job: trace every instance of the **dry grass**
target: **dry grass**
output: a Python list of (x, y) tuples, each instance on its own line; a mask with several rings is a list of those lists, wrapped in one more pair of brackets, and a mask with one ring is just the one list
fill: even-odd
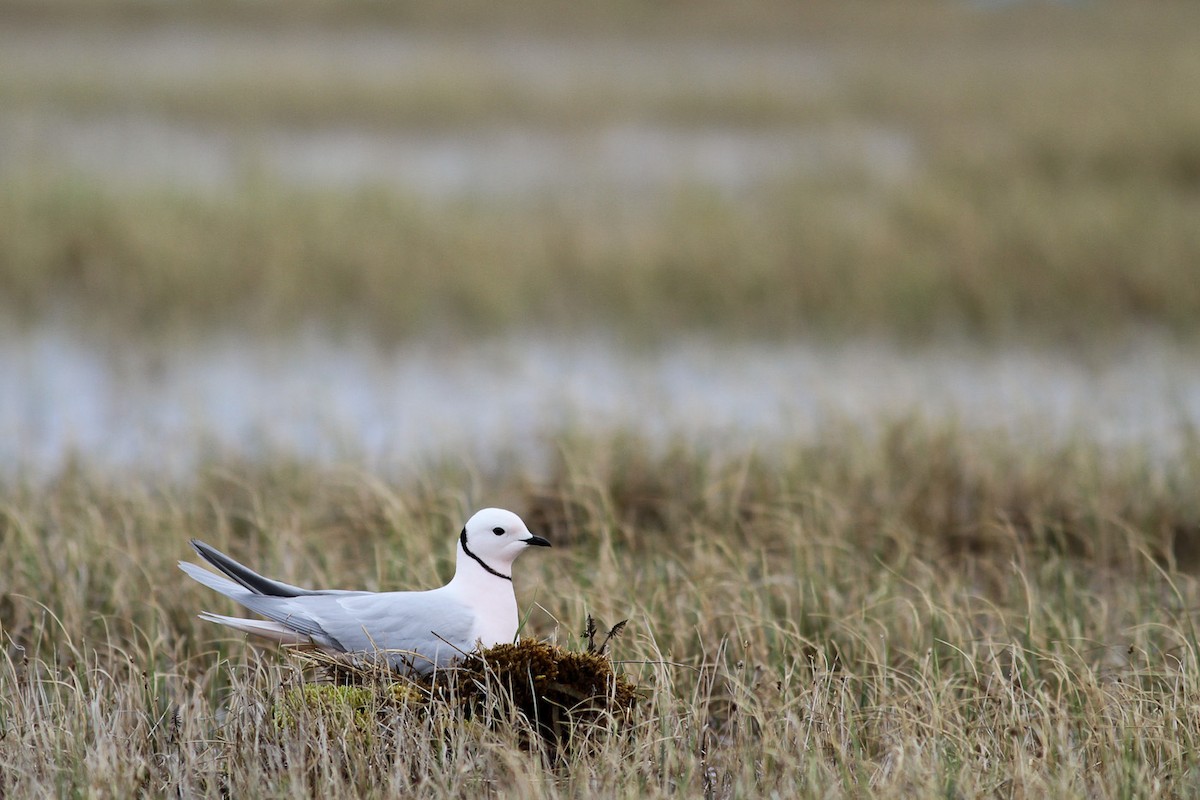
[[(1083, 442), (1029, 451), (1006, 439), (902, 424), (875, 440), (845, 429), (772, 458), (721, 456), (682, 447), (659, 453), (630, 439), (562, 440), (558, 467), (538, 484), (447, 466), (405, 486), (348, 468), (320, 470), (300, 464), (210, 466), (182, 485), (72, 471), (45, 485), (7, 484), (0, 500), (0, 612), (6, 659), (0, 666), (0, 783), (6, 796), (170, 794), (249, 797), (503, 794), (507, 796), (914, 796), (1186, 797), (1197, 791), (1200, 691), (1196, 629), (1200, 464), (1192, 455), (1163, 465), (1135, 453), (1105, 453)], [(361, 717), (315, 714), (296, 727), (270, 724), (271, 715), (303, 673), (277, 652), (258, 652), (193, 618), (197, 610), (222, 604), (173, 568), (196, 533), (286, 581), (365, 587), (429, 585), (448, 572), (453, 535), (465, 509), (487, 501), (511, 505), (557, 544), (552, 557), (520, 564), (517, 588), (522, 607), (532, 609), (525, 632), (573, 645), (584, 614), (631, 621), (614, 652), (626, 674), (646, 691), (631, 731), (561, 760), (538, 748), (523, 750), (528, 720), (490, 727), (458, 714), (392, 709), (364, 728)]]
[(486, 334), (543, 329), (584, 332), (600, 327), (643, 339), (697, 331), (735, 337), (868, 334), (928, 338), (951, 333), (992, 340), (1115, 340), (1149, 326), (1191, 338), (1200, 319), (1200, 284), (1193, 280), (1200, 247), (1196, 194), (1136, 175), (1107, 182), (1061, 182), (1038, 173), (998, 174), (991, 167), (880, 195), (877, 207), (861, 209), (853, 191), (833, 182), (805, 182), (761, 195), (767, 206), (745, 205), (698, 190), (681, 190), (639, 217), (615, 205), (563, 208), (550, 203), (506, 207), (472, 204), (438, 208), (376, 190), (341, 194), (260, 185), (218, 202), (155, 191), (128, 196), (78, 184), (11, 184), (0, 197), (0, 212), (10, 223), (0, 233), (0, 303), (7, 314), (30, 322), (67, 319), (88, 330), (151, 335), (222, 327), (275, 335), (311, 326), (368, 331), (383, 342), (448, 332)]
[[(765, 455), (658, 447), (627, 437), (562, 436), (548, 476), (498, 475), (458, 464), (428, 467), (414, 480), (273, 458), (261, 464), (210, 463), (185, 480), (103, 472), (80, 461), (49, 481), (3, 479), (0, 498), (0, 796), (424, 797), (915, 796), (1191, 797), (1200, 792), (1200, 581), (1200, 449), (1191, 430), (1172, 460), (1077, 441), (1054, 447), (902, 422), (873, 437), (845, 427)], [(67, 29), (86, 41), (172, 29), (302, 42), (408, 29), (471, 37), (518, 31), (566, 46), (640, 33), (637, 48), (792, 46), (819, 54), (821, 80), (691, 85), (605, 78), (560, 88), (509, 83), (483, 59), (455, 72), (389, 80), (302, 65), (315, 50), (298, 46), (272, 70), (199, 71), (184, 79), (115, 71), (27, 70), (0, 51), (0, 103), (15, 114), (48, 105), (70, 113), (148, 113), (188, 125), (349, 126), (388, 131), (499, 123), (565, 131), (637, 121), (654, 126), (897, 132), (913, 142), (912, 170), (894, 181), (847, 166), (783, 176), (749, 198), (683, 185), (644, 207), (608, 200), (426, 203), (397, 189), (302, 190), (250, 170), (227, 194), (96, 184), (79, 176), (5, 175), (0, 200), (0, 314), (144, 336), (225, 328), (274, 333), (311, 325), (367, 328), (380, 339), (544, 327), (560, 332), (604, 326), (643, 337), (700, 329), (729, 337), (856, 333), (1099, 338), (1153, 325), (1194, 337), (1200, 315), (1199, 7), (1194, 2), (1037, 4), (994, 14), (950, 4), (794, 4), (594, 5), (553, 16), (544, 4), (303, 3), (280, 31), (277, 3), (179, 4), (63, 0), (0, 4), (6, 42)], [(631, 620), (613, 655), (643, 694), (630, 728), (600, 725), (591, 746), (564, 754), (531, 735), (537, 725), (498, 702), (488, 723), (447, 705), (435, 713), (365, 692), (344, 712), (286, 700), (316, 697), (304, 669), (274, 651), (260, 651), (194, 618), (199, 609), (232, 610), (174, 568), (196, 534), (284, 581), (326, 586), (427, 587), (450, 574), (454, 530), (481, 504), (509, 505), (557, 545), (549, 557), (520, 564), (517, 587), (528, 634), (574, 649), (584, 617)]]
[[(286, 188), (249, 169), (246, 181), (213, 198), (149, 186), (119, 189), (79, 179), (11, 176), (0, 195), (0, 309), (32, 320), (76, 316), (95, 328), (142, 332), (227, 325), (273, 332), (310, 324), (361, 325), (390, 340), (441, 331), (615, 326), (636, 336), (697, 330), (752, 336), (861, 332), (927, 337), (953, 331), (982, 337), (1117, 338), (1146, 325), (1194, 336), (1200, 316), (1200, 224), (1200, 15), (1194, 2), (1154, 2), (1152, 12), (1118, 3), (1026, 4), (1000, 12), (982, 12), (968, 3), (905, 4), (902, 10), (871, 4), (758, 4), (735, 23), (714, 4), (550, 13), (541, 5), (469, 14), (422, 4), (311, 4), (278, 30), (277, 8), (263, 4), (68, 3), (7, 5), (13, 32), (83, 44), (102, 64), (86, 71), (69, 59), (27, 69), (16, 55), (0, 74), (0, 99), (7, 107), (166, 118), (186, 126), (366, 129), (406, 133), (487, 129), (494, 124), (552, 135), (626, 125), (676, 130), (809, 131), (823, 141), (878, 130), (912, 143), (911, 162), (898, 180), (880, 180), (873, 168), (822, 162), (744, 196), (720, 196), (685, 184), (650, 203), (617, 196), (580, 204), (554, 198), (432, 204), (395, 187), (322, 192)], [(195, 37), (221, 48), (230, 30), (237, 33), (220, 69), (136, 70), (113, 55), (113, 38)], [(441, 43), (419, 71), (407, 61), (357, 57), (356, 35), (376, 44), (391, 35)], [(568, 68), (560, 80), (534, 80), (519, 55), (523, 41), (546, 47)], [(727, 58), (739, 80), (687, 79), (709, 53)], [(809, 58), (791, 71), (749, 57), (759, 45)], [(592, 54), (576, 63), (562, 55), (578, 48)], [(260, 68), (269, 43), (274, 68)]]

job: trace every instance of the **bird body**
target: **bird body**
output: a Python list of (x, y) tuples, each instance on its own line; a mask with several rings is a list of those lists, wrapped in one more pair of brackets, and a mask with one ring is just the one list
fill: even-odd
[(502, 509), (488, 508), (475, 513), (459, 535), (455, 575), (447, 585), (428, 591), (375, 592), (336, 590), (310, 590), (266, 578), (206, 544), (192, 539), (192, 545), (207, 562), (222, 572), (221, 576), (192, 563), (180, 562), (180, 568), (192, 578), (268, 619), (257, 620), (202, 613), (203, 619), (284, 644), (313, 646), (331, 653), (381, 653), (395, 669), (425, 675), (480, 647), (514, 640), (520, 622), (511, 577), (511, 565), (528, 546), (549, 546), (549, 541), (531, 534), (518, 516)]

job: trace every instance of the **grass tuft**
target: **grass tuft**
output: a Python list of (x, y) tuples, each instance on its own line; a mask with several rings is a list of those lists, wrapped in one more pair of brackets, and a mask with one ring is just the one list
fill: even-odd
[[(561, 437), (559, 463), (540, 480), (451, 464), (404, 483), (376, 474), (293, 463), (211, 465), (190, 481), (125, 477), (77, 465), (49, 483), (7, 479), (0, 489), (0, 781), (7, 797), (34, 793), (267, 797), (396, 794), (433, 798), (502, 793), (525, 796), (779, 796), (1048, 795), (1068, 797), (1191, 796), (1200, 784), (1200, 650), (1197, 633), (1200, 463), (1188, 451), (1171, 460), (1074, 441), (1052, 445), (905, 421), (872, 436), (834, 425), (815, 441), (781, 446), (770, 456), (649, 445), (630, 437)], [(510, 505), (556, 545), (551, 558), (519, 563), (516, 586), (529, 640), (495, 649), (420, 701), (393, 681), (345, 686), (308, 680), (303, 668), (194, 618), (197, 611), (236, 611), (180, 574), (174, 565), (197, 533), (264, 572), (296, 584), (374, 588), (428, 588), (449, 576), (453, 535), (467, 510), (486, 501)], [(575, 631), (558, 620), (630, 619), (616, 662), (601, 654), (603, 630), (578, 646)]]

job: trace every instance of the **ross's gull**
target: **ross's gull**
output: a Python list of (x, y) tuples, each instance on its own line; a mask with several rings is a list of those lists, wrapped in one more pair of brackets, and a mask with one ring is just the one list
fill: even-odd
[(520, 623), (511, 575), (512, 564), (530, 546), (551, 546), (547, 539), (532, 535), (518, 515), (499, 508), (484, 508), (471, 517), (458, 537), (456, 571), (450, 583), (429, 591), (381, 592), (334, 590), (310, 590), (265, 578), (205, 543), (192, 539), (193, 548), (225, 577), (183, 561), (178, 566), (195, 580), (231, 598), (268, 620), (254, 620), (202, 612), (201, 618), (281, 643), (312, 646), (333, 653), (381, 653), (395, 669), (426, 675), (478, 647), (514, 641)]

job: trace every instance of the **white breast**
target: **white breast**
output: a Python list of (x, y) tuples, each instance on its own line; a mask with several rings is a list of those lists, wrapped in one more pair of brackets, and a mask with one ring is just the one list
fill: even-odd
[(515, 595), (509, 585), (506, 591), (490, 592), (489, 602), (474, 604), (476, 612), (475, 638), (482, 642), (482, 646), (489, 647), (496, 644), (512, 642), (516, 636), (519, 620)]

